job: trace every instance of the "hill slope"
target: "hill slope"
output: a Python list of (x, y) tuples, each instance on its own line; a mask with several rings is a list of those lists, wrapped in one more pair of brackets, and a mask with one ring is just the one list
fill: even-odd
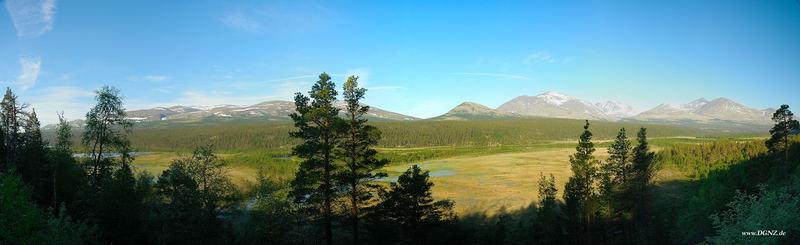
[(463, 102), (446, 113), (436, 117), (430, 119), (433, 120), (469, 120), (478, 119), (501, 118), (516, 118), (521, 116), (515, 114), (490, 108), (483, 105), (472, 102)]
[(612, 120), (612, 118), (605, 114), (601, 109), (594, 105), (585, 101), (569, 96), (555, 92), (550, 91), (534, 96), (519, 96), (503, 104), (497, 108), (498, 110), (527, 116), (559, 118), (584, 119), (597, 120)]

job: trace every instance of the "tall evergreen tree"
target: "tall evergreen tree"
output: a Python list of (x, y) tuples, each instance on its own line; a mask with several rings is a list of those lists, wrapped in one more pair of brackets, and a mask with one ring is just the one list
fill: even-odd
[(336, 98), (337, 93), (335, 85), (328, 74), (322, 73), (310, 92), (308, 97), (300, 93), (296, 93), (295, 98), (296, 113), (290, 115), (299, 131), (289, 133), (293, 137), (304, 141), (293, 148), (292, 154), (303, 159), (292, 183), (292, 195), (296, 202), (307, 205), (312, 210), (322, 209), (322, 222), (324, 227), (326, 243), (329, 245), (333, 243), (332, 224), (332, 203), (335, 197), (337, 184), (334, 178), (334, 173), (338, 172), (341, 167), (335, 163), (334, 151), (341, 139), (341, 131), (344, 120), (338, 117), (339, 110), (333, 106), (333, 102)]
[(615, 192), (623, 188), (629, 180), (632, 171), (631, 160), (631, 152), (632, 148), (631, 143), (627, 137), (625, 128), (621, 128), (617, 135), (613, 144), (608, 147), (609, 156), (600, 169), (600, 194), (606, 206), (606, 213), (608, 218), (614, 214), (612, 207), (615, 201)]
[(59, 121), (56, 134), (56, 142), (54, 148), (53, 156), (51, 160), (52, 170), (51, 174), (52, 194), (52, 202), (54, 207), (57, 206), (57, 179), (59, 166), (69, 161), (73, 161), (71, 152), (72, 142), (71, 140), (72, 136), (71, 128), (64, 116), (63, 111), (58, 114)]
[(765, 142), (771, 152), (776, 153), (783, 151), (784, 155), (784, 164), (788, 164), (789, 136), (791, 132), (800, 128), (800, 125), (797, 120), (793, 119), (793, 114), (789, 109), (788, 105), (785, 104), (780, 106), (772, 116), (772, 120), (776, 123), (770, 131), (771, 138)]
[(374, 126), (366, 125), (367, 120), (363, 117), (369, 111), (369, 106), (362, 105), (360, 101), (364, 96), (366, 89), (358, 87), (357, 76), (350, 76), (343, 86), (343, 96), (346, 103), (345, 118), (346, 123), (343, 134), (344, 139), (339, 143), (342, 150), (342, 157), (345, 161), (344, 171), (337, 175), (337, 179), (346, 187), (350, 204), (353, 244), (358, 244), (359, 240), (358, 233), (360, 207), (367, 201), (373, 198), (369, 190), (377, 187), (369, 182), (387, 175), (383, 173), (373, 173), (387, 164), (388, 160), (375, 158), (377, 151), (369, 147), (376, 145), (382, 133)]
[(591, 224), (592, 204), (594, 188), (594, 183), (597, 176), (599, 163), (592, 154), (595, 150), (594, 145), (591, 141), (592, 134), (589, 130), (589, 123), (587, 119), (584, 127), (584, 131), (581, 135), (576, 150), (577, 152), (570, 156), (570, 163), (573, 174), (569, 179), (565, 187), (564, 198), (567, 202), (567, 206), (572, 210), (569, 211), (575, 212), (585, 227), (586, 242), (591, 243)]
[(103, 153), (108, 153), (109, 149), (126, 150), (129, 146), (129, 142), (126, 135), (130, 132), (133, 125), (131, 121), (126, 118), (126, 113), (122, 103), (123, 98), (119, 90), (113, 87), (105, 86), (96, 92), (95, 100), (98, 102), (86, 115), (86, 125), (82, 137), (82, 144), (90, 149), (88, 156), (92, 157), (90, 164), (92, 185), (96, 188), (101, 174), (106, 170), (110, 161), (104, 161)]
[(647, 220), (649, 218), (647, 214), (648, 206), (647, 197), (648, 185), (655, 171), (654, 160), (654, 153), (649, 151), (649, 146), (647, 139), (646, 128), (641, 128), (637, 135), (638, 144), (633, 150), (632, 166), (634, 175), (632, 181), (631, 189), (628, 195), (632, 200), (631, 205), (633, 208), (633, 216), (637, 237), (641, 242), (647, 240), (646, 236), (648, 228)]
[(27, 113), (24, 111), (28, 104), (19, 104), (17, 100), (19, 98), (8, 87), (0, 105), (2, 120), (2, 132), (4, 137), (3, 139), (4, 151), (3, 153), (5, 160), (2, 170), (5, 170), (17, 167), (17, 162), (19, 158), (19, 151), (22, 147), (23, 139), (21, 130), (26, 119)]
[(429, 172), (421, 170), (416, 164), (409, 168), (409, 169), (399, 176), (397, 182), (390, 183), (391, 189), (387, 192), (383, 193), (385, 199), (379, 204), (379, 208), (386, 214), (389, 223), (399, 226), (405, 238), (409, 239), (411, 244), (422, 244), (431, 239), (432, 232), (440, 225), (453, 219), (454, 217), (452, 213), (453, 202), (449, 200), (434, 201), (432, 194), (431, 188), (433, 184), (429, 179)]
[[(52, 168), (46, 157), (46, 144), (43, 140), (40, 128), (40, 123), (37, 117), (35, 110), (32, 110), (24, 125), (23, 141), (23, 145), (21, 149), (18, 169), (22, 175), (24, 180), (31, 184), (34, 188), (34, 199), (41, 203), (50, 204), (50, 197), (52, 197), (48, 183), (50, 178), (45, 178), (50, 176), (50, 172)], [(55, 205), (53, 208), (57, 208)]]
[(536, 211), (536, 215), (535, 219), (537, 228), (533, 231), (538, 234), (537, 243), (546, 244), (553, 244), (557, 239), (558, 234), (561, 232), (561, 214), (556, 201), (556, 196), (558, 191), (553, 174), (550, 174), (549, 180), (545, 175), (540, 172), (540, 179), (538, 185), (538, 189), (539, 207)]

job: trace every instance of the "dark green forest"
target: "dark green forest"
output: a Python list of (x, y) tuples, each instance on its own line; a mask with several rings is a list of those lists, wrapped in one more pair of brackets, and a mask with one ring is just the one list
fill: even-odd
[[(86, 115), (86, 125), (79, 129), (72, 128), (64, 117), (49, 136), (43, 137), (35, 109), (26, 107), (9, 88), (2, 101), (0, 188), (0, 244), (537, 244), (800, 244), (800, 139), (790, 134), (799, 127), (785, 104), (773, 115), (774, 125), (767, 140), (712, 140), (698, 144), (673, 144), (654, 152), (652, 146), (653, 137), (682, 136), (710, 136), (706, 131), (678, 127), (556, 119), (512, 119), (445, 122), (429, 121), (404, 123), (368, 122), (363, 115), (370, 109), (359, 102), (367, 91), (358, 86), (358, 77), (349, 77), (340, 90), (325, 72), (307, 94), (296, 93), (292, 124), (241, 125), (228, 127), (140, 128), (126, 119), (121, 90), (107, 86), (96, 91), (96, 103)], [(385, 177), (382, 167), (395, 161), (415, 162), (420, 156), (409, 158), (381, 153), (383, 147), (463, 146), (464, 151), (474, 151), (476, 146), (513, 146), (555, 141), (575, 147), (568, 163), (573, 174), (564, 186), (558, 186), (554, 176), (541, 173), (536, 193), (539, 200), (520, 210), (502, 210), (496, 214), (475, 213), (456, 214), (453, 200), (433, 199), (430, 173), (413, 164), (393, 182), (379, 185), (375, 180)], [(223, 159), (216, 152), (260, 151), (255, 157), (293, 156), (281, 166), (261, 165), (255, 185), (244, 190), (232, 184), (226, 170), (239, 159)], [(135, 151), (187, 151), (158, 176), (132, 170)], [(332, 101), (342, 98), (349, 105), (343, 111), (332, 107)], [(677, 178), (659, 179), (662, 170), (682, 174)], [(742, 233), (774, 231), (783, 235), (759, 236)], [(608, 152), (610, 157), (601, 159), (596, 151)], [(275, 174), (274, 167), (293, 174)], [(84, 153), (86, 157), (74, 157), (72, 153)]]
[[(383, 133), (376, 147), (424, 147), (447, 146), (491, 146), (535, 144), (556, 141), (574, 141), (581, 132), (583, 121), (571, 119), (538, 118), (536, 119), (493, 119), (462, 121), (424, 121), (402, 122), (369, 122)], [(198, 144), (213, 144), (219, 151), (244, 151), (283, 148), (287, 150), (301, 141), (290, 137), (288, 133), (296, 130), (292, 124), (282, 123), (266, 123), (252, 125), (222, 125), (203, 127), (187, 127), (178, 125), (164, 128), (135, 127), (129, 138), (133, 147), (141, 151), (190, 151)], [(620, 127), (635, 128), (643, 125), (647, 126), (651, 137), (690, 136), (714, 137), (720, 134), (702, 130), (677, 126), (650, 125), (637, 123), (611, 122), (594, 122), (593, 126), (596, 137), (603, 140), (613, 139)], [(51, 141), (55, 136), (55, 131), (46, 131), (45, 138)], [(77, 135), (84, 129), (75, 128), (76, 136), (73, 140), (78, 143)], [(760, 134), (748, 133), (737, 136), (764, 135), (764, 131)]]

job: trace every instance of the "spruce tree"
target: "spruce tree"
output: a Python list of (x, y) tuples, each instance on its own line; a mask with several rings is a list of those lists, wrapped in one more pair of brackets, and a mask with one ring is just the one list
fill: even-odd
[(367, 201), (373, 198), (369, 190), (377, 187), (369, 182), (387, 175), (384, 173), (373, 173), (388, 163), (385, 159), (376, 159), (377, 150), (369, 148), (376, 145), (382, 133), (374, 126), (366, 125), (367, 120), (364, 116), (370, 108), (359, 103), (364, 97), (366, 88), (358, 88), (357, 76), (350, 76), (343, 86), (343, 96), (346, 103), (345, 114), (345, 126), (340, 146), (343, 150), (341, 156), (345, 161), (344, 171), (337, 175), (337, 179), (347, 190), (350, 204), (353, 244), (359, 244), (358, 231), (360, 208)]
[(646, 236), (648, 227), (647, 220), (649, 218), (647, 214), (648, 207), (647, 198), (647, 186), (652, 178), (655, 170), (654, 161), (654, 153), (649, 151), (649, 145), (647, 141), (646, 128), (641, 128), (637, 135), (638, 144), (633, 150), (632, 166), (634, 175), (632, 180), (632, 184), (629, 196), (631, 199), (631, 205), (633, 208), (633, 217), (636, 230), (634, 231), (638, 234), (637, 238), (641, 241), (646, 241)]
[(610, 218), (614, 212), (612, 209), (615, 199), (614, 193), (618, 190), (622, 189), (629, 181), (631, 173), (631, 152), (632, 148), (631, 143), (627, 137), (625, 128), (621, 128), (613, 144), (608, 147), (609, 157), (601, 167), (600, 182), (600, 193), (605, 203), (607, 218)]
[(335, 163), (334, 151), (341, 140), (341, 131), (344, 121), (338, 116), (339, 110), (333, 106), (333, 102), (336, 98), (337, 93), (335, 85), (328, 74), (322, 73), (310, 92), (308, 97), (300, 93), (296, 93), (295, 98), (296, 113), (290, 115), (299, 131), (295, 132), (290, 132), (290, 136), (304, 141), (292, 149), (292, 154), (303, 159), (292, 183), (292, 195), (297, 203), (304, 204), (312, 210), (322, 209), (323, 217), (322, 222), (324, 227), (326, 243), (330, 245), (333, 241), (332, 228), (332, 203), (335, 199), (337, 183), (335, 183), (334, 174), (338, 172), (341, 167)]
[(17, 97), (8, 86), (6, 92), (0, 105), (2, 120), (2, 126), (4, 151), (3, 154), (5, 157), (4, 165), (2, 166), (2, 170), (7, 170), (11, 168), (16, 168), (19, 157), (19, 151), (22, 147), (23, 142), (23, 138), (21, 130), (26, 119), (27, 113), (24, 111), (28, 104), (19, 104), (17, 101)]
[(776, 153), (783, 151), (784, 155), (784, 164), (788, 164), (789, 136), (791, 132), (800, 128), (800, 125), (797, 120), (793, 119), (793, 113), (789, 110), (789, 106), (784, 104), (773, 114), (772, 119), (776, 124), (770, 130), (771, 138), (765, 142), (771, 152)]
[(581, 135), (576, 150), (577, 152), (570, 156), (570, 163), (573, 174), (565, 186), (564, 198), (567, 202), (567, 206), (580, 218), (585, 226), (587, 243), (591, 243), (591, 224), (592, 204), (594, 188), (594, 184), (598, 171), (598, 160), (594, 159), (593, 152), (595, 151), (594, 144), (591, 142), (592, 134), (589, 130), (589, 123), (587, 119), (584, 129), (584, 131)]
[(51, 204), (48, 199), (53, 196), (48, 192), (51, 188), (44, 188), (50, 178), (44, 178), (49, 177), (51, 168), (46, 157), (46, 144), (43, 140), (40, 128), (40, 123), (37, 117), (35, 110), (33, 110), (28, 117), (24, 126), (23, 140), (23, 145), (21, 149), (18, 169), (24, 180), (34, 186), (34, 199), (41, 203)]

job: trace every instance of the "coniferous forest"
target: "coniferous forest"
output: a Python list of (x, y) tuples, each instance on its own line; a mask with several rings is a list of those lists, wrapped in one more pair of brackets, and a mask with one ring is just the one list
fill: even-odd
[[(569, 120), (559, 120), (535, 125), (551, 135), (514, 134), (515, 127), (531, 127), (532, 120), (515, 119), (444, 125), (439, 122), (407, 123), (374, 123), (364, 118), (370, 107), (360, 103), (369, 91), (359, 85), (358, 77), (350, 76), (339, 87), (328, 74), (322, 73), (307, 93), (295, 93), (291, 125), (271, 124), (212, 128), (193, 135), (181, 129), (140, 130), (127, 118), (123, 92), (107, 85), (95, 91), (95, 103), (83, 119), (87, 123), (77, 130), (60, 114), (60, 122), (45, 141), (35, 108), (30, 108), (9, 88), (2, 99), (0, 187), (0, 244), (699, 244), (800, 244), (800, 143), (792, 133), (799, 127), (787, 105), (780, 106), (772, 117), (775, 123), (767, 138), (713, 138), (703, 142), (651, 145), (654, 130), (658, 136), (702, 134), (691, 129), (660, 126)], [(457, 145), (476, 147), (494, 143), (512, 145), (541, 143), (553, 139), (572, 149), (567, 164), (572, 175), (560, 181), (552, 173), (538, 172), (537, 186), (528, 189), (537, 199), (521, 209), (503, 208), (496, 212), (456, 213), (456, 201), (434, 197), (435, 182), (430, 171), (414, 163), (425, 158), (456, 156), (462, 152), (404, 158), (380, 152), (389, 147), (411, 147)], [(245, 187), (234, 183), (229, 172), (237, 159), (223, 153), (262, 151), (255, 158), (289, 153), (283, 174), (277, 174), (270, 163), (259, 166), (254, 183)], [(136, 168), (137, 151), (166, 149), (184, 151), (162, 171), (156, 174)], [(404, 166), (405, 171), (389, 181), (386, 166)], [(743, 232), (775, 232), (772, 236), (743, 235)], [(332, 106), (337, 99), (346, 102), (344, 110)], [(208, 136), (218, 136), (223, 140), (207, 141)]]

